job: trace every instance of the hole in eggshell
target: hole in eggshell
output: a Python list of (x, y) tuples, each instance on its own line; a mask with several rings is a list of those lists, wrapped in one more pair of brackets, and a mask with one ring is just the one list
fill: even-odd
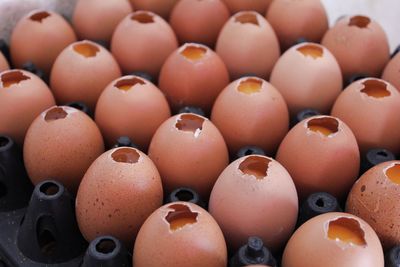
[(365, 28), (369, 25), (371, 21), (370, 18), (369, 18), (365, 16), (357, 15), (359, 16), (355, 16), (351, 17), (348, 25), (351, 26), (356, 26), (360, 28)]
[(140, 23), (144, 23), (142, 24), (149, 23), (153, 23), (154, 21), (153, 15), (149, 14), (151, 13), (143, 12), (139, 12), (141, 13), (136, 13), (131, 16), (131, 19), (139, 22)]
[(201, 59), (206, 54), (207, 50), (206, 48), (199, 46), (191, 45), (187, 45), (180, 53), (187, 59), (195, 61)]
[(305, 56), (309, 56), (315, 59), (323, 57), (323, 50), (320, 46), (313, 44), (307, 44), (297, 48), (297, 50)]
[(391, 95), (390, 91), (388, 90), (387, 89), (387, 84), (384, 82), (379, 80), (371, 79), (363, 82), (364, 87), (361, 91), (361, 92), (366, 94), (371, 97), (378, 98), (383, 98)]
[(41, 24), (42, 20), (46, 19), (46, 18), (51, 16), (51, 14), (45, 11), (40, 11), (42, 12), (38, 12), (30, 16), (30, 19), (33, 21), (40, 22)]
[(240, 14), (235, 17), (235, 22), (238, 22), (244, 24), (248, 23), (253, 24), (259, 26), (259, 21), (258, 23), (257, 15), (255, 13), (249, 12), (245, 12)]
[(15, 70), (17, 71), (10, 71), (5, 73), (1, 75), (1, 79), (3, 86), (3, 88), (7, 88), (15, 84), (17, 84), (23, 81), (31, 79), (30, 78), (30, 77), (23, 74), (23, 72), (19, 71)]
[(73, 47), (74, 51), (87, 58), (91, 57), (95, 57), (100, 50), (96, 45), (90, 43), (86, 43), (79, 43), (74, 45)]
[(394, 165), (386, 170), (385, 174), (392, 182), (396, 184), (400, 184), (400, 164), (394, 164)]
[(132, 148), (124, 147), (125, 148), (120, 148), (114, 151), (111, 155), (114, 161), (122, 163), (128, 163), (132, 164), (137, 163), (140, 157), (140, 155), (136, 150)]
[(256, 93), (260, 91), (263, 84), (263, 81), (258, 79), (252, 78), (248, 78), (246, 79), (241, 81), (237, 89), (240, 92), (247, 94), (251, 94)]
[(56, 120), (63, 119), (69, 114), (61, 107), (54, 107), (46, 112), (45, 119), (46, 122), (50, 122)]
[(107, 238), (103, 238), (97, 243), (95, 247), (97, 252), (101, 253), (102, 254), (109, 254), (113, 253), (116, 248), (116, 243), (111, 239)]
[(324, 117), (320, 118), (315, 118), (308, 121), (307, 125), (308, 129), (314, 132), (324, 134), (322, 135), (328, 136), (337, 132), (338, 132), (338, 127), (339, 123), (338, 122), (335, 118), (327, 117)]
[(142, 85), (146, 82), (141, 79), (136, 77), (132, 77), (134, 78), (130, 78), (122, 79), (118, 81), (114, 84), (114, 88), (115, 87), (121, 90), (126, 91), (130, 90), (133, 87), (138, 84)]
[(361, 228), (360, 224), (357, 220), (350, 218), (342, 217), (335, 220), (329, 222), (328, 229), (328, 238), (335, 241), (339, 240), (340, 241), (346, 243), (351, 243), (355, 245), (361, 246), (365, 246), (366, 244), (364, 231)]
[(196, 212), (192, 212), (188, 206), (181, 204), (173, 204), (168, 207), (169, 209), (173, 209), (175, 211), (170, 211), (165, 218), (167, 222), (168, 222), (170, 226), (170, 230), (175, 231), (189, 224), (193, 224), (197, 222), (198, 213)]
[(178, 119), (175, 125), (176, 128), (181, 131), (192, 132), (197, 137), (200, 133), (205, 119), (195, 114), (182, 114)]
[(256, 177), (256, 179), (260, 180), (264, 179), (267, 175), (269, 164), (271, 160), (267, 158), (259, 156), (249, 156), (244, 160), (240, 163), (239, 168), (240, 171), (245, 174), (252, 175)]

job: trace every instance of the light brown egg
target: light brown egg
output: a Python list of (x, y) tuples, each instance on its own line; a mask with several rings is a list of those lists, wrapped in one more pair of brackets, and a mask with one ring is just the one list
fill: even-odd
[(108, 84), (115, 79), (122, 75), (118, 64), (110, 52), (101, 46), (93, 42), (86, 40), (74, 43), (64, 49), (62, 53), (57, 57), (52, 70), (50, 80), (50, 86), (58, 103), (63, 104), (76, 101), (84, 102), (93, 111), (97, 101), (101, 93)]
[(278, 37), (282, 51), (286, 50), (296, 43), (299, 39), (303, 38), (310, 42), (320, 42), (325, 33), (329, 28), (327, 14), (323, 5), (320, 0), (274, 0), (271, 4), (265, 17), (274, 29)]
[(296, 224), (298, 209), (298, 200), (295, 186), (289, 174), (281, 164), (269, 157), (252, 155), (240, 158), (232, 163), (222, 172), (214, 186), (210, 198), (209, 207), (209, 211), (219, 224), (229, 245), (236, 250), (241, 244), (246, 243), (249, 236), (259, 236), (270, 250), (276, 251), (280, 249), (289, 238)]
[(362, 175), (358, 181), (354, 185), (349, 195), (346, 206), (346, 211), (362, 218), (375, 230), (382, 243), (383, 247), (387, 250), (400, 243), (400, 219), (399, 217), (400, 203), (398, 199), (400, 188), (400, 161), (392, 161), (382, 163), (372, 168)]
[(80, 39), (89, 39), (89, 40), (110, 42), (113, 32), (121, 20), (130, 13), (133, 11), (129, 0), (79, 0), (76, 4), (72, 20), (76, 32)]
[(151, 141), (148, 154), (150, 158), (154, 161), (162, 177), (164, 189), (167, 193), (179, 187), (189, 187), (195, 190), (205, 199), (207, 199), (216, 180), (220, 174), (227, 165), (229, 160), (227, 147), (221, 134), (211, 121), (201, 116), (194, 114), (184, 113), (171, 117), (158, 128)]
[(386, 66), (382, 75), (382, 79), (387, 81), (397, 88), (397, 90), (400, 91), (400, 53), (397, 53), (389, 62)]
[(132, 246), (136, 236), (142, 224), (151, 213), (162, 205), (163, 193), (161, 179), (159, 174), (153, 162), (143, 153), (136, 149), (128, 147), (114, 148), (104, 153), (93, 162), (83, 178), (78, 191), (76, 202), (76, 209), (78, 225), (82, 233), (86, 240), (90, 241), (101, 235), (112, 235), (125, 243), (128, 247)]
[(146, 72), (155, 77), (157, 77), (162, 66), (167, 58), (178, 46), (176, 37), (172, 29), (167, 22), (157, 15), (151, 12), (145, 11), (137, 11), (124, 18), (117, 27), (114, 32), (111, 43), (111, 50), (122, 69), (124, 74), (129, 74), (136, 71)]
[(162, 68), (159, 79), (159, 87), (167, 97), (172, 109), (176, 111), (185, 106), (193, 106), (202, 108), (205, 112), (209, 112), (217, 96), (229, 82), (229, 75), (225, 65), (221, 59), (214, 51), (203, 45), (191, 43), (188, 43), (182, 46), (169, 56)]
[(345, 17), (339, 20), (332, 28), (327, 31), (322, 40), (322, 44), (329, 49), (336, 58), (341, 68), (345, 79), (348, 80), (352, 75), (362, 74), (368, 76), (379, 77), (382, 71), (389, 59), (389, 45), (386, 34), (380, 25), (375, 21), (365, 16), (357, 15), (350, 17)]
[(269, 154), (274, 154), (280, 143), (288, 131), (289, 127), (289, 116), (286, 104), (282, 96), (274, 86), (263, 80), (255, 77), (245, 77), (233, 82), (224, 89), (218, 97), (213, 107), (211, 119), (223, 135), (231, 154), (235, 154), (240, 148), (250, 145), (259, 147)]
[(41, 113), (32, 123), (27, 132), (24, 145), (24, 161), (27, 172), (32, 182), (36, 184), (47, 179), (54, 179), (60, 182), (69, 189), (73, 194), (77, 190), (80, 182), (89, 166), (104, 150), (103, 140), (100, 132), (93, 120), (84, 113), (76, 109), (65, 106), (54, 106)]
[(125, 76), (115, 80), (104, 90), (99, 99), (96, 108), (95, 119), (97, 124), (101, 130), (108, 146), (112, 146), (120, 136), (128, 136), (136, 144), (146, 151), (153, 135), (159, 126), (170, 117), (171, 113), (166, 98), (156, 86), (142, 78), (135, 76)]
[(168, 20), (170, 14), (178, 0), (130, 0), (133, 6), (136, 10), (147, 10), (155, 13), (167, 20)]
[(0, 73), (0, 133), (8, 135), (20, 145), (23, 144), (26, 132), (32, 122), (41, 112), (56, 104), (51, 92), (45, 83), (35, 75), (29, 72), (22, 70), (8, 70)]
[(225, 63), (232, 79), (237, 79), (244, 75), (254, 75), (264, 79), (268, 79), (273, 67), (280, 55), (280, 50), (278, 40), (274, 31), (264, 17), (254, 11), (242, 11), (232, 16), (222, 29), (217, 40), (216, 51)]
[(272, 1), (273, 0), (223, 0), (230, 10), (232, 14), (234, 14), (240, 11), (249, 10), (257, 11), (259, 13), (263, 15), (264, 15), (266, 11), (269, 7)]
[(304, 120), (299, 123), (293, 128), (289, 132), (285, 137), (279, 147), (276, 158), (287, 170), (290, 174), (296, 186), (300, 199), (303, 199), (312, 193), (319, 192), (327, 192), (338, 198), (345, 198), (358, 176), (359, 171), (360, 159), (359, 150), (355, 136), (347, 125), (340, 120), (336, 118), (328, 116), (315, 116)]
[(155, 211), (145, 222), (140, 230), (135, 243), (135, 247), (133, 251), (133, 265), (136, 267), (205, 267), (223, 267), (227, 266), (227, 250), (223, 234), (217, 223), (209, 213), (200, 207), (194, 204), (186, 202), (173, 202), (165, 205)]
[(389, 150), (396, 154), (400, 152), (400, 94), (392, 85), (382, 80), (374, 78), (366, 78), (355, 82), (350, 85), (340, 94), (333, 107), (331, 115), (337, 117), (346, 123), (350, 127), (356, 138), (361, 151), (363, 153), (372, 148), (384, 148)]
[(211, 47), (215, 45), (219, 33), (226, 21), (229, 19), (230, 15), (229, 11), (222, 0), (180, 0), (173, 10), (171, 15), (170, 22), (171, 26), (174, 30), (180, 42), (181, 43), (192, 42), (204, 44)]
[(21, 68), (24, 63), (31, 62), (35, 64), (35, 66), (43, 71), (48, 75), (56, 58), (66, 46), (76, 41), (76, 36), (72, 28), (66, 20), (59, 14), (49, 11), (39, 11), (35, 10), (23, 17), (16, 25), (12, 33), (10, 41), (10, 54), (14, 67)]
[(0, 72), (2, 72), (9, 69), (10, 68), (9, 64), (7, 60), (1, 52), (0, 53)]
[(340, 266), (353, 267), (384, 267), (384, 257), (382, 247), (376, 234), (372, 228), (363, 220), (353, 215), (344, 213), (327, 213), (313, 218), (302, 225), (293, 235), (285, 248), (282, 260), (282, 267), (336, 267)]

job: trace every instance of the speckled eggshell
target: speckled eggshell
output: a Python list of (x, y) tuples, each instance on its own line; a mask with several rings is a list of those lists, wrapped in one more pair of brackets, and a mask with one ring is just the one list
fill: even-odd
[(240, 158), (232, 163), (222, 172), (214, 186), (210, 197), (209, 206), (209, 211), (221, 227), (228, 244), (234, 249), (245, 243), (249, 236), (257, 236), (261, 238), (268, 248), (274, 251), (281, 249), (292, 233), (296, 223), (298, 211), (298, 200), (295, 186), (289, 174), (281, 164), (271, 158), (252, 155)]
[(155, 211), (145, 222), (140, 230), (136, 240), (133, 252), (133, 265), (136, 267), (188, 267), (223, 267), (227, 266), (227, 250), (223, 234), (217, 223), (209, 213), (200, 207), (194, 204), (186, 202), (173, 202), (165, 205)]
[(92, 110), (94, 110), (98, 99), (101, 93), (108, 84), (115, 79), (121, 76), (121, 72), (117, 62), (108, 50), (101, 46), (91, 41), (84, 40), (79, 42), (74, 43), (64, 49), (62, 53), (57, 57), (52, 70), (50, 80), (50, 86), (54, 94), (56, 99), (59, 104), (65, 104), (69, 102), (80, 101), (85, 103)]
[(136, 76), (125, 76), (115, 80), (104, 90), (99, 99), (96, 107), (95, 120), (102, 132), (108, 146), (112, 146), (120, 136), (128, 136), (136, 144), (146, 151), (153, 135), (160, 125), (171, 116), (167, 100), (160, 90), (152, 83)]
[(374, 228), (382, 243), (383, 247), (387, 250), (400, 243), (400, 204), (398, 200), (400, 189), (400, 161), (391, 161), (382, 163), (372, 168), (362, 175), (358, 181), (354, 185), (347, 200), (346, 211), (362, 218)]
[(400, 91), (400, 53), (397, 53), (389, 62), (386, 66), (384, 70), (382, 75), (382, 79), (387, 81), (397, 88), (397, 90)]
[(0, 72), (2, 72), (9, 69), (10, 68), (9, 64), (7, 60), (1, 52), (0, 53)]
[(333, 55), (323, 46), (313, 43), (302, 43), (291, 48), (282, 55), (274, 67), (271, 75), (270, 82), (277, 88), (284, 98), (288, 106), (290, 114), (292, 117), (302, 110), (309, 108), (315, 109), (322, 114), (329, 114), (333, 104), (340, 93), (341, 93), (343, 84), (342, 79), (341, 69)]
[(287, 106), (281, 94), (276, 90), (274, 86), (263, 80), (255, 77), (245, 77), (233, 82), (224, 89), (218, 97), (213, 107), (211, 118), (212, 122), (216, 125), (223, 135), (231, 154), (235, 154), (239, 149), (245, 146), (251, 145), (260, 147), (269, 154), (274, 154), (280, 143), (288, 131), (289, 125), (289, 116)]
[(385, 148), (396, 154), (400, 151), (400, 94), (392, 85), (382, 80), (374, 78), (366, 78), (355, 82), (350, 85), (340, 94), (333, 107), (331, 114), (345, 122), (351, 129), (357, 139), (361, 152), (365, 153), (368, 149), (377, 148)]
[(262, 15), (264, 15), (266, 11), (270, 5), (272, 1), (273, 0), (223, 0), (230, 10), (232, 14), (234, 14), (240, 11), (249, 10), (251, 10), (256, 11)]
[(336, 267), (340, 266), (353, 267), (384, 267), (384, 257), (381, 244), (374, 230), (363, 220), (353, 215), (344, 213), (326, 213), (313, 218), (308, 221), (298, 228), (289, 241), (284, 251), (282, 259), (282, 267)]
[(285, 137), (279, 147), (276, 158), (287, 170), (290, 174), (296, 186), (300, 199), (303, 199), (312, 193), (319, 192), (327, 192), (338, 198), (345, 198), (358, 176), (360, 160), (360, 156), (356, 138), (347, 125), (340, 120), (336, 118), (328, 116), (315, 116), (304, 120), (299, 123), (293, 128), (289, 132)]
[(29, 13), (18, 22), (13, 31), (10, 40), (10, 50), (11, 60), (14, 66), (18, 68), (22, 67), (24, 63), (30, 62), (34, 63), (36, 67), (49, 74), (53, 64), (59, 54), (69, 45), (77, 40), (75, 33), (71, 26), (61, 15), (50, 11), (40, 11), (36, 10)]
[(32, 122), (41, 112), (56, 104), (51, 92), (45, 83), (37, 76), (29, 72), (22, 70), (8, 70), (0, 73), (0, 132), (9, 136), (20, 145), (23, 144), (26, 132)]
[(263, 16), (254, 11), (242, 11), (232, 16), (222, 29), (217, 40), (216, 49), (217, 54), (221, 56), (227, 67), (232, 79), (237, 79), (244, 75), (254, 75), (264, 79), (268, 79), (273, 67), (280, 55), (280, 50), (278, 40), (274, 31), (270, 25)]
[(122, 147), (110, 150), (104, 153), (93, 162), (83, 178), (78, 191), (76, 202), (77, 221), (80, 229), (86, 240), (90, 241), (101, 235), (112, 235), (125, 243), (128, 247), (132, 246), (136, 236), (142, 224), (151, 213), (162, 205), (163, 193), (161, 179), (159, 174), (154, 164), (145, 154), (135, 148)]
[(147, 10), (155, 13), (167, 20), (169, 18), (170, 14), (178, 0), (130, 0), (131, 3), (136, 10)]
[(48, 179), (54, 179), (60, 182), (65, 186), (73, 193), (77, 191), (79, 184), (85, 173), (91, 164), (104, 150), (103, 140), (100, 132), (93, 120), (84, 113), (76, 109), (65, 106), (57, 107), (56, 106), (48, 109), (40, 114), (32, 123), (27, 132), (24, 145), (24, 161), (27, 172), (32, 182), (36, 184)]

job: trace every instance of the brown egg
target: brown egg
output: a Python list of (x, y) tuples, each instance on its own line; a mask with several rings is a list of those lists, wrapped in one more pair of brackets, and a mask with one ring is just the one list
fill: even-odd
[(12, 33), (10, 41), (10, 53), (12, 62), (15, 67), (21, 68), (24, 63), (30, 62), (34, 63), (36, 67), (49, 74), (55, 60), (61, 51), (70, 44), (76, 41), (76, 36), (72, 28), (62, 16), (56, 13), (48, 11), (39, 11), (35, 10), (23, 17), (16, 25)]
[(333, 107), (331, 114), (345, 122), (351, 129), (357, 139), (361, 152), (365, 153), (368, 149), (377, 148), (385, 148), (396, 154), (400, 152), (400, 94), (392, 85), (382, 80), (374, 78), (367, 78), (355, 82), (350, 85), (340, 94)]
[(384, 257), (381, 245), (377, 236), (373, 229), (363, 220), (353, 215), (344, 213), (327, 213), (313, 218), (302, 225), (293, 235), (285, 248), (282, 260), (282, 267), (336, 267), (340, 266), (353, 267), (384, 267)]
[(229, 11), (222, 0), (180, 0), (173, 10), (170, 20), (171, 27), (173, 28), (180, 42), (181, 43), (192, 42), (201, 43), (211, 47), (215, 45), (219, 33), (223, 26), (230, 16)]
[(365, 16), (358, 15), (351, 17), (345, 17), (337, 22), (332, 28), (327, 31), (322, 40), (322, 44), (329, 49), (336, 58), (342, 70), (343, 75), (346, 80), (352, 76), (361, 74), (369, 76), (379, 77), (382, 71), (389, 59), (389, 44), (385, 32), (377, 22)]
[(223, 234), (217, 223), (209, 213), (200, 207), (194, 204), (186, 202), (173, 202), (165, 205), (155, 211), (145, 222), (140, 230), (135, 243), (135, 247), (133, 253), (133, 265), (136, 267), (205, 267), (223, 267), (227, 266), (227, 250)]
[(172, 10), (177, 2), (179, 1), (177, 0), (130, 0), (133, 6), (136, 10), (147, 10), (153, 12), (157, 14), (165, 19), (168, 19)]
[(159, 174), (153, 162), (142, 152), (133, 148), (123, 147), (113, 149), (104, 153), (93, 162), (83, 178), (77, 194), (76, 205), (77, 220), (81, 231), (86, 240), (90, 241), (101, 235), (112, 235), (125, 243), (128, 247), (133, 245), (134, 240), (142, 224), (151, 213), (162, 205), (163, 193), (161, 179)]
[(55, 104), (54, 98), (51, 92), (45, 83), (35, 75), (29, 72), (21, 70), (9, 70), (0, 73), (0, 133), (8, 135), (20, 145), (23, 144), (26, 132), (32, 122), (41, 112)]
[(273, 67), (280, 55), (280, 50), (278, 40), (273, 29), (263, 16), (253, 11), (243, 11), (232, 16), (222, 29), (217, 40), (216, 51), (221, 57), (225, 63), (232, 79), (237, 79), (244, 75), (254, 75), (264, 79), (268, 79)]
[(0, 72), (2, 72), (9, 69), (10, 67), (7, 60), (1, 52), (0, 53)]
[(323, 5), (320, 0), (274, 0), (270, 6), (266, 15), (266, 18), (274, 29), (278, 37), (281, 47), (283, 51), (289, 48), (296, 43), (299, 39), (303, 38), (310, 42), (320, 42), (325, 33), (329, 28), (327, 14)]
[(104, 150), (103, 140), (100, 132), (95, 123), (84, 113), (76, 109), (65, 106), (54, 106), (41, 113), (32, 123), (27, 132), (24, 145), (24, 160), (26, 169), (32, 182), (36, 184), (47, 179), (54, 179), (60, 182), (72, 192), (76, 192), (80, 182), (86, 171), (90, 165)]
[(400, 202), (398, 202), (400, 178), (400, 161), (392, 161), (382, 163), (372, 168), (362, 175), (352, 188), (347, 201), (346, 211), (362, 218), (375, 230), (381, 241), (384, 248), (389, 249), (400, 243), (400, 220), (399, 216)]
[(127, 74), (137, 71), (147, 72), (154, 77), (157, 77), (162, 66), (167, 58), (178, 46), (176, 37), (172, 29), (167, 22), (157, 15), (153, 13), (145, 11), (137, 11), (124, 18), (114, 31), (111, 44), (111, 50), (121, 67), (124, 73)]
[(170, 192), (178, 187), (189, 187), (195, 190), (205, 199), (207, 199), (216, 180), (225, 167), (228, 165), (228, 153), (226, 145), (221, 134), (211, 121), (201, 116), (194, 114), (184, 113), (171, 117), (158, 128), (151, 141), (148, 155), (155, 163), (161, 175), (165, 191)]
[(270, 82), (277, 88), (284, 98), (288, 106), (290, 114), (292, 117), (302, 110), (309, 108), (315, 109), (323, 114), (329, 114), (333, 104), (342, 90), (342, 77), (340, 68), (334, 56), (323, 46), (313, 43), (302, 43), (291, 48), (282, 55), (274, 67), (271, 75)]
[(194, 106), (199, 107), (209, 112), (217, 96), (229, 82), (229, 75), (225, 65), (219, 56), (213, 51), (204, 45), (189, 43), (182, 46), (169, 56), (162, 68), (159, 79), (159, 87), (166, 95), (172, 108), (176, 111), (183, 106)]
[(223, 0), (230, 10), (232, 14), (236, 13), (240, 11), (248, 10), (252, 10), (256, 11), (261, 14), (264, 15), (266, 11), (269, 7), (272, 1), (273, 0)]
[(99, 99), (96, 108), (95, 120), (102, 132), (108, 146), (112, 146), (120, 136), (128, 136), (135, 144), (139, 145), (142, 149), (147, 150), (149, 144), (154, 133), (161, 124), (170, 117), (171, 113), (166, 98), (156, 86), (142, 78), (135, 76), (125, 76), (114, 81), (104, 90)]
[(132, 11), (131, 5), (129, 0), (78, 0), (75, 7), (72, 21), (77, 34), (79, 38), (84, 39), (104, 41), (108, 44), (110, 42), (112, 35), (119, 22)]
[(339, 198), (344, 198), (358, 177), (360, 160), (359, 150), (355, 136), (347, 125), (340, 120), (336, 118), (328, 116), (315, 116), (304, 120), (299, 123), (293, 128), (289, 132), (285, 137), (279, 147), (276, 158), (287, 170), (290, 174), (296, 186), (300, 199), (303, 199), (312, 193), (319, 192), (327, 192)]
[(71, 44), (58, 56), (55, 62), (51, 73), (50, 82), (51, 88), (58, 103), (64, 104), (69, 102), (78, 101), (84, 102), (93, 111), (97, 101), (101, 93), (108, 84), (115, 79), (121, 76), (120, 68), (110, 52), (101, 46), (93, 42), (85, 40)]
[(395, 57), (392, 58), (386, 66), (382, 75), (382, 79), (387, 81), (396, 87), (397, 90), (400, 91), (400, 53), (397, 53)]
[(289, 174), (281, 164), (269, 157), (252, 155), (240, 158), (232, 163), (222, 172), (214, 186), (210, 198), (209, 207), (209, 211), (219, 224), (229, 245), (236, 250), (241, 244), (246, 243), (248, 236), (257, 236), (261, 238), (268, 248), (274, 251), (279, 250), (289, 238), (296, 224), (298, 209), (298, 200), (295, 186)]
[(288, 131), (289, 125), (289, 118), (287, 106), (281, 94), (269, 83), (261, 79), (254, 77), (245, 77), (233, 82), (222, 91), (215, 102), (212, 112), (211, 119), (221, 132), (227, 144), (231, 154), (235, 154), (239, 149), (245, 146), (251, 145), (260, 147), (269, 154), (274, 154), (280, 143)]

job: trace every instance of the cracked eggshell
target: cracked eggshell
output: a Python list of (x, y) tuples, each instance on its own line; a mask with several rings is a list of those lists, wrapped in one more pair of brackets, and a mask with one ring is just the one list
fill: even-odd
[(111, 234), (125, 243), (128, 247), (132, 246), (135, 238), (142, 224), (151, 213), (162, 205), (163, 194), (161, 180), (160, 176), (153, 162), (142, 152), (133, 148), (124, 147), (112, 149), (104, 153), (95, 160), (85, 174), (79, 187), (77, 195), (76, 204), (77, 220), (81, 231), (86, 240), (90, 241), (99, 236)]
[(364, 153), (373, 148), (384, 148), (389, 150), (396, 154), (400, 152), (400, 93), (390, 84), (382, 80), (374, 78), (366, 78), (355, 82), (349, 85), (338, 97), (332, 109), (331, 115), (340, 119), (348, 125), (354, 134), (358, 142), (361, 152)]
[(10, 68), (9, 64), (7, 60), (1, 52), (0, 53), (0, 72), (2, 72), (9, 69)]
[(209, 213), (200, 207), (194, 204), (186, 202), (173, 202), (165, 205), (153, 212), (143, 225), (140, 230), (137, 237), (133, 254), (133, 265), (136, 267), (145, 267), (149, 266), (156, 267), (201, 267), (205, 266), (214, 267), (223, 267), (227, 266), (227, 250), (223, 234), (217, 223)]
[(398, 198), (400, 190), (400, 161), (388, 161), (380, 164), (372, 168), (362, 175), (358, 181), (354, 185), (349, 194), (346, 205), (346, 211), (362, 218), (375, 230), (381, 241), (384, 248), (387, 250), (400, 243), (400, 219), (399, 215), (400, 205)]
[(289, 172), (296, 186), (300, 199), (304, 199), (311, 194), (317, 192), (327, 192), (338, 198), (345, 198), (359, 174), (360, 156), (356, 138), (350, 129), (345, 123), (338, 119), (330, 116), (315, 116), (302, 121), (292, 128), (283, 140), (279, 147), (276, 158)]
[(298, 228), (288, 242), (283, 254), (282, 263), (282, 267), (336, 267), (340, 266), (353, 267), (384, 267), (384, 257), (382, 247), (376, 234), (372, 228), (363, 220), (353, 215), (344, 213), (327, 213), (313, 218), (308, 221)]
[(385, 80), (395, 86), (398, 91), (400, 91), (400, 53), (397, 53), (389, 62), (386, 66), (382, 75), (382, 79)]
[(229, 165), (220, 175), (212, 190), (209, 203), (209, 211), (221, 227), (228, 244), (235, 250), (245, 243), (249, 236), (257, 236), (261, 238), (268, 248), (275, 252), (282, 248), (291, 235), (296, 223), (298, 212), (298, 200), (295, 186), (290, 175), (280, 163), (269, 157), (252, 155), (240, 158)]
[(162, 17), (167, 21), (170, 15), (170, 14), (178, 0), (130, 0), (131, 3), (133, 7), (137, 10), (147, 10), (155, 13)]
[(273, 0), (223, 0), (224, 2), (230, 10), (232, 14), (234, 14), (240, 11), (251, 10), (255, 11), (263, 15), (265, 14), (272, 1)]

